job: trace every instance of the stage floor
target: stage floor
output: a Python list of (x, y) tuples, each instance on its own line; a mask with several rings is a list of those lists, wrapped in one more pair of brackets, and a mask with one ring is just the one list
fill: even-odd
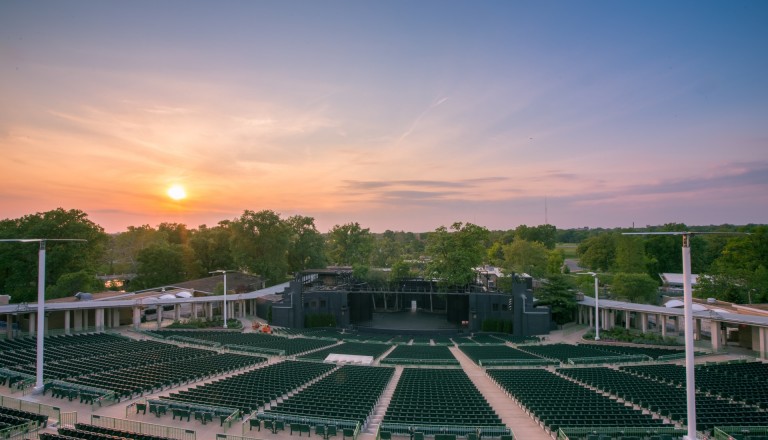
[(458, 326), (447, 321), (445, 314), (439, 314), (416, 311), (416, 312), (405, 311), (403, 312), (373, 313), (373, 319), (356, 324), (359, 329), (372, 328), (378, 329), (399, 330), (403, 331), (414, 330), (420, 331), (429, 330), (458, 330)]

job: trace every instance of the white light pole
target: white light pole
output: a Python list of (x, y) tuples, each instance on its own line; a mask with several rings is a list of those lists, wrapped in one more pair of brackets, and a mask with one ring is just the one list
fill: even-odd
[(696, 440), (696, 407), (695, 396), (696, 388), (695, 384), (694, 351), (692, 296), (691, 279), (690, 234), (686, 233), (682, 235), (683, 241), (682, 249), (684, 298), (685, 354), (686, 378), (687, 412), (688, 440)]
[(224, 320), (223, 326), (226, 330), (227, 326), (227, 304), (226, 300), (227, 290), (227, 275), (226, 275), (228, 271), (220, 269), (220, 270), (211, 271), (210, 274), (221, 273), (223, 276), (223, 291), (224, 289), (223, 296), (223, 322)]
[(600, 328), (599, 311), (599, 282), (597, 273), (592, 273), (594, 278), (595, 298), (595, 340), (598, 341), (600, 340), (599, 332)]
[(45, 312), (44, 308), (45, 300), (45, 273), (46, 241), (71, 241), (84, 242), (87, 240), (79, 239), (2, 239), (0, 242), (19, 242), (24, 243), (31, 242), (35, 242), (39, 243), (38, 263), (38, 293), (37, 318), (36, 371), (36, 380), (34, 388), (35, 393), (42, 393), (44, 389), (43, 370), (44, 372), (44, 338)]

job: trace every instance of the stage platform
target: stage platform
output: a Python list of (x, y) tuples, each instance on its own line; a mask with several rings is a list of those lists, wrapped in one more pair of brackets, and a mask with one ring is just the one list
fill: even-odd
[(373, 313), (373, 319), (368, 321), (364, 321), (355, 325), (359, 331), (373, 333), (426, 334), (456, 334), (461, 332), (460, 327), (447, 321), (445, 314), (423, 312), (419, 311), (414, 312), (408, 311), (400, 312)]

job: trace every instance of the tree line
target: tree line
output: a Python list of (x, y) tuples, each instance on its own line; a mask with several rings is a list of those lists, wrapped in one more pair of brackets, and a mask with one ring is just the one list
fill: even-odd
[[(590, 293), (591, 277), (569, 277), (564, 262), (566, 255), (560, 243), (578, 244), (576, 255), (583, 267), (602, 272), (601, 280), (609, 282), (615, 294), (626, 299), (652, 302), (644, 292), (658, 289), (658, 272), (681, 272), (679, 236), (630, 237), (621, 235), (622, 229), (577, 229), (559, 230), (551, 225), (521, 226), (508, 230), (492, 230), (470, 223), (457, 222), (428, 232), (387, 231), (375, 234), (355, 221), (335, 226), (323, 233), (318, 230), (312, 217), (297, 215), (285, 217), (271, 210), (244, 211), (238, 218), (220, 221), (217, 225), (194, 228), (178, 223), (132, 226), (120, 233), (108, 234), (82, 211), (60, 209), (0, 221), (0, 238), (84, 238), (86, 243), (49, 243), (45, 294), (50, 298), (69, 296), (79, 291), (96, 292), (106, 288), (140, 290), (204, 277), (218, 269), (237, 270), (261, 276), (269, 286), (286, 281), (299, 271), (331, 265), (352, 267), (357, 278), (373, 284), (412, 277), (435, 279), (443, 289), (462, 288), (474, 283), (478, 266), (493, 265), (508, 273), (527, 273), (537, 278), (550, 278), (548, 289), (558, 294), (543, 300), (559, 302), (573, 286)], [(708, 275), (700, 285), (699, 295), (741, 300), (751, 296), (754, 303), (767, 300), (768, 235), (765, 226), (752, 225), (741, 227), (725, 225), (720, 230), (752, 232), (744, 236), (695, 236), (691, 243), (695, 272)], [(33, 301), (36, 296), (37, 254), (34, 244), (2, 243), (0, 247), (0, 294), (10, 294), (13, 302)], [(107, 285), (95, 278), (97, 274), (136, 274), (129, 286)], [(684, 225), (674, 224), (651, 228), (659, 230), (691, 230)], [(371, 268), (389, 268), (386, 273)]]

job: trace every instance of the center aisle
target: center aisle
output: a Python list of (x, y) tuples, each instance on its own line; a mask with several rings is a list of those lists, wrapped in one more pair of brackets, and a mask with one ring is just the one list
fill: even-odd
[(478, 365), (473, 362), (456, 346), (451, 346), (450, 350), (459, 362), (462, 368), (470, 379), (487, 400), (489, 404), (497, 413), (505, 425), (511, 429), (516, 440), (551, 440), (551, 438), (538, 423), (526, 413), (493, 382)]

